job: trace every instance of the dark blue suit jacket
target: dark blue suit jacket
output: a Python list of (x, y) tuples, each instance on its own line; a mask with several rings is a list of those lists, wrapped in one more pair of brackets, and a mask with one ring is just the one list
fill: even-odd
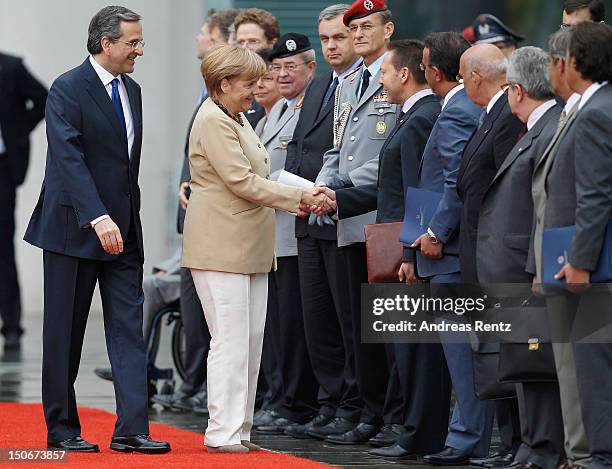
[(87, 58), (81, 65), (63, 74), (55, 80), (50, 90), (46, 106), (46, 118), (48, 146), (45, 175), (42, 189), (24, 238), (29, 243), (46, 250), (75, 257), (97, 260), (115, 260), (115, 256), (105, 253), (95, 232), (90, 226), (91, 221), (107, 213), (118, 226), (125, 242), (132, 223), (142, 260), (144, 256), (140, 215), (140, 192), (138, 181), (142, 136), (142, 107), (140, 86), (126, 75), (121, 76), (128, 94), (135, 132), (131, 155), (128, 155), (127, 137), (114, 110), (111, 99)]
[(404, 216), (405, 193), (408, 188), (418, 186), (418, 171), (422, 155), (432, 129), (440, 112), (439, 98), (435, 96), (427, 96), (418, 100), (402, 119), (397, 124), (384, 143), (379, 154), (379, 164), (378, 183), (337, 190), (336, 197), (338, 204), (338, 215), (340, 219), (347, 218), (377, 210), (377, 223), (397, 222), (402, 220)]
[[(442, 111), (431, 133), (423, 154), (419, 175), (419, 187), (444, 194), (436, 212), (433, 217), (429, 226), (439, 239), (447, 246), (454, 242), (458, 245), (458, 234), (461, 215), (462, 204), (457, 192), (456, 184), (462, 157), (466, 144), (477, 127), (482, 109), (469, 100), (464, 88), (452, 96)], [(460, 272), (458, 256), (445, 256), (440, 262), (445, 264), (444, 270), (448, 273)]]

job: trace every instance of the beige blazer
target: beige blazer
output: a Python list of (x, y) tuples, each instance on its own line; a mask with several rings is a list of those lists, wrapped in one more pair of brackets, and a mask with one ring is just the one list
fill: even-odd
[(189, 141), (189, 160), (191, 175), (191, 194), (185, 218), (182, 266), (189, 268), (247, 274), (268, 272), (275, 267), (274, 245), (275, 241), (275, 208), (297, 214), (302, 193), (302, 189), (286, 186), (269, 180), (270, 164), (268, 153), (247, 120), (242, 116), (244, 126), (240, 125), (225, 114), (209, 97), (200, 108), (194, 121)]

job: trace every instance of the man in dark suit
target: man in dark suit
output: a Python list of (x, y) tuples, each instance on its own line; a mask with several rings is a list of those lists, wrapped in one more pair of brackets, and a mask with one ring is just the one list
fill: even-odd
[[(612, 52), (609, 47), (612, 36), (612, 28), (602, 23), (585, 22), (574, 27), (568, 51), (567, 82), (573, 90), (581, 95), (574, 123), (565, 135), (558, 151), (550, 166), (546, 179), (547, 200), (544, 216), (544, 229), (575, 224), (576, 230), (568, 251), (568, 262), (556, 276), (569, 284), (588, 284), (599, 260), (607, 225), (612, 218), (612, 207), (609, 200), (612, 182), (612, 143), (608, 135), (612, 122), (609, 111), (612, 101)], [(612, 432), (611, 386), (607, 371), (612, 368), (612, 347), (609, 340), (600, 340), (601, 343), (572, 343), (573, 356), (581, 415), (588, 446), (580, 464), (597, 469), (612, 466), (612, 445), (609, 436)], [(564, 394), (576, 384), (568, 382), (559, 375), (563, 413), (574, 410), (564, 408)], [(581, 321), (580, 315), (606, 314), (598, 311), (581, 311), (583, 305), (575, 314), (577, 323)], [(592, 294), (588, 293), (581, 298), (581, 303), (586, 303)], [(610, 301), (608, 292), (603, 298), (608, 305)], [(555, 362), (562, 358), (555, 355)]]
[[(456, 246), (461, 214), (461, 202), (455, 188), (462, 154), (470, 137), (477, 127), (481, 109), (470, 101), (463, 86), (457, 80), (461, 55), (469, 48), (469, 43), (457, 33), (442, 32), (429, 34), (425, 40), (422, 64), (426, 79), (433, 91), (443, 100), (442, 111), (431, 133), (423, 154), (419, 175), (419, 187), (444, 194), (425, 234), (419, 237), (411, 247), (417, 250), (417, 268), (419, 259), (430, 260), (435, 274), (429, 279), (438, 291), (445, 287), (441, 284), (462, 282), (458, 257), (444, 253), (446, 247)], [(430, 464), (443, 466), (464, 464), (468, 463), (470, 457), (483, 457), (488, 454), (493, 416), (493, 407), (491, 403), (478, 400), (475, 396), (470, 344), (467, 336), (458, 344), (456, 339), (450, 341), (441, 335), (444, 353), (457, 399), (444, 449), (437, 453), (427, 455), (423, 458)], [(408, 250), (405, 255), (399, 278), (410, 283), (415, 281), (415, 266), (413, 254)]]
[(138, 180), (142, 139), (142, 108), (140, 86), (126, 75), (133, 72), (135, 60), (143, 53), (142, 28), (139, 15), (123, 7), (104, 7), (92, 19), (89, 26), (87, 46), (90, 56), (79, 66), (61, 75), (52, 85), (46, 107), (48, 150), (43, 187), (25, 236), (27, 242), (43, 249), (44, 280), (45, 286), (43, 338), (42, 393), (49, 447), (70, 451), (98, 452), (98, 446), (82, 440), (74, 390), (87, 319), (95, 286), (98, 281), (102, 300), (108, 353), (112, 368), (117, 404), (117, 419), (110, 449), (123, 452), (164, 453), (170, 450), (169, 443), (151, 440), (148, 426), (147, 360), (142, 331), (143, 277), (144, 249), (139, 211), (141, 201)]
[[(483, 194), (509, 152), (516, 143), (524, 125), (512, 113), (508, 103), (508, 97), (502, 88), (506, 80), (505, 56), (499, 48), (491, 44), (478, 44), (467, 50), (461, 58), (459, 74), (463, 79), (466, 92), (471, 101), (483, 109), (477, 130), (473, 134), (466, 146), (462, 158), (457, 181), (457, 191), (462, 202), (462, 210), (459, 239), (459, 256), (463, 281), (467, 283), (475, 284), (479, 282), (476, 267), (476, 236), (478, 228), (478, 215)], [(503, 446), (492, 459), (506, 458), (508, 463), (512, 461), (520, 443), (520, 430), (517, 398), (495, 400), (497, 419)], [(490, 462), (491, 458), (486, 458), (486, 463)], [(482, 463), (473, 459), (472, 463)]]
[[(295, 234), (297, 238), (299, 271), (305, 334), (308, 352), (315, 377), (319, 385), (318, 414), (309, 423), (285, 427), (285, 433), (298, 438), (313, 438), (309, 433), (332, 424), (340, 434), (351, 429), (358, 423), (362, 404), (358, 394), (354, 373), (354, 357), (352, 348), (342, 341), (352, 333), (346, 279), (342, 274), (348, 269), (344, 253), (337, 245), (336, 225), (321, 225), (297, 218), (295, 222)], [(333, 121), (334, 93), (337, 85), (358, 66), (359, 60), (354, 50), (348, 28), (342, 23), (342, 17), (349, 7), (342, 5), (332, 5), (321, 12), (319, 18), (319, 32), (323, 54), (333, 71), (314, 78), (306, 92), (292, 139), (288, 144), (285, 165), (286, 170), (311, 181), (315, 180), (323, 164), (323, 154), (333, 147)]]
[(20, 337), (23, 332), (21, 325), (21, 303), (13, 240), (15, 228), (14, 214), (16, 203), (16, 189), (24, 181), (29, 161), (29, 135), (44, 116), (44, 110), (47, 93), (45, 87), (32, 76), (23, 64), (20, 58), (0, 53), (0, 279), (0, 316), (2, 324), (1, 333), (4, 337), (4, 350), (18, 350), (20, 346)]
[[(507, 74), (509, 104), (513, 113), (527, 126), (527, 132), (512, 148), (483, 194), (478, 221), (477, 246), (478, 279), (482, 284), (509, 283), (531, 284), (533, 276), (525, 270), (533, 225), (532, 177), (535, 166), (545, 152), (557, 129), (561, 108), (556, 104), (548, 76), (547, 54), (539, 48), (523, 47), (512, 54), (509, 59)], [(528, 464), (547, 469), (557, 469), (563, 451), (563, 429), (558, 384), (550, 382), (530, 382), (517, 385), (517, 393), (520, 403), (519, 408), (525, 411), (521, 416), (522, 444), (520, 448), (512, 448), (508, 455), (524, 467)], [(526, 287), (525, 297), (529, 296), (530, 288)]]
[[(440, 102), (429, 87), (420, 66), (424, 44), (414, 40), (392, 41), (381, 67), (381, 80), (390, 101), (403, 107), (396, 125), (380, 150), (378, 183), (333, 191), (325, 189), (327, 195), (336, 200), (338, 218), (342, 219), (377, 210), (376, 223), (400, 222), (404, 216), (405, 191), (418, 185), (418, 171), (422, 155), (431, 131), (440, 113)], [(427, 406), (420, 396), (426, 396), (432, 402), (449, 403), (450, 379), (445, 368), (443, 351), (439, 344), (395, 344), (387, 356), (398, 372), (401, 401), (402, 426), (395, 424), (385, 415), (387, 425), (385, 439), (380, 437), (373, 443), (380, 442), (381, 448), (370, 450), (370, 454), (382, 457), (399, 458), (417, 454), (425, 454), (442, 450), (448, 424), (449, 405), (437, 405), (433, 408)]]

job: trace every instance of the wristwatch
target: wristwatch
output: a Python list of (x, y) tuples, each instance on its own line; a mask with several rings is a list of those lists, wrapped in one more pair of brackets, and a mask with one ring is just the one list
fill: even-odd
[(434, 244), (438, 244), (440, 241), (431, 229), (432, 228), (428, 228), (427, 232), (431, 243)]

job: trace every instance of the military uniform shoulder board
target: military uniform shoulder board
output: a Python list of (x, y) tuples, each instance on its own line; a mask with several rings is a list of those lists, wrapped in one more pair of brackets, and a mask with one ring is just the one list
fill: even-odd
[(295, 106), (296, 109), (300, 109), (302, 107), (305, 96), (303, 94), (296, 103)]

